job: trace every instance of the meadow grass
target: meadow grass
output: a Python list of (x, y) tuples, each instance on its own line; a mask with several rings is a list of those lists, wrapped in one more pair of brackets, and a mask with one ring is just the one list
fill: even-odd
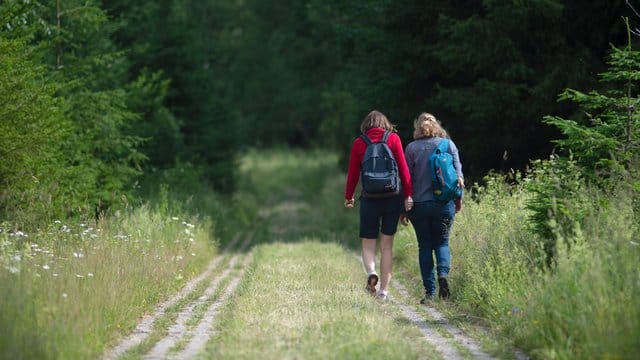
[[(496, 178), (489, 179), (484, 187), (476, 186), (464, 204), (463, 210), (456, 215), (450, 239), (452, 262), (450, 281), (452, 288), (452, 302), (436, 302), (436, 306), (455, 320), (460, 317), (475, 319), (478, 325), (487, 330), (486, 335), (463, 320), (460, 325), (480, 337), (487, 348), (505, 358), (512, 357), (509, 346), (518, 346), (535, 359), (633, 359), (640, 353), (640, 275), (640, 250), (634, 229), (632, 207), (621, 197), (613, 196), (606, 201), (594, 201), (594, 203), (609, 203), (606, 207), (594, 207), (583, 224), (575, 224), (574, 237), (559, 240), (557, 258), (551, 267), (545, 266), (544, 240), (531, 232), (527, 222), (528, 213), (525, 204), (530, 196), (521, 187), (509, 185)], [(417, 294), (421, 289), (421, 280), (417, 263), (417, 244), (411, 227), (399, 231), (394, 249), (398, 272), (411, 283), (415, 284), (413, 289)], [(591, 195), (595, 198), (605, 196), (594, 191)], [(490, 340), (497, 335), (498, 341)]]
[(224, 310), (217, 327), (220, 331), (209, 345), (203, 358), (234, 359), (277, 359), (290, 358), (313, 359), (346, 359), (350, 358), (397, 359), (438, 358), (421, 338), (419, 330), (404, 321), (397, 308), (377, 301), (365, 293), (362, 284), (363, 276), (360, 264), (354, 260), (352, 252), (337, 244), (320, 242), (313, 239), (300, 239), (295, 243), (278, 242), (259, 245), (254, 251), (254, 261), (232, 302)]
[(27, 233), (12, 230), (9, 224), (3, 224), (0, 236), (0, 320), (0, 357), (15, 359), (65, 359), (96, 358), (120, 335), (132, 330), (140, 316), (151, 311), (156, 304), (181, 287), (189, 278), (198, 273), (216, 252), (215, 242), (212, 238), (212, 226), (209, 220), (184, 217), (180, 214), (172, 215), (144, 206), (100, 222), (72, 223), (56, 221), (46, 228)]

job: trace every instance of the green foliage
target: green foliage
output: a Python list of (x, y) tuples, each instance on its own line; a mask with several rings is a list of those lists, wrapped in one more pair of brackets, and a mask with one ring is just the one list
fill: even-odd
[(109, 37), (111, 32), (105, 11), (99, 8), (98, 3), (89, 1), (64, 1), (58, 8), (50, 7), (42, 10), (46, 19), (61, 19), (61, 23), (56, 23), (54, 35), (49, 39), (45, 36), (44, 41), (51, 44), (50, 54), (55, 54), (55, 66), (54, 79), (66, 84), (59, 93), (69, 105), (68, 116), (74, 123), (75, 136), (68, 138), (66, 145), (66, 156), (74, 167), (73, 171), (78, 181), (64, 185), (74, 192), (71, 196), (80, 201), (87, 201), (101, 209), (110, 207), (123, 196), (132, 197), (132, 182), (140, 173), (140, 165), (147, 157), (137, 150), (141, 139), (131, 134), (131, 128), (139, 118), (127, 106), (128, 93), (124, 87), (124, 76), (128, 68), (122, 53), (117, 51)]
[(580, 229), (590, 208), (604, 206), (597, 198), (587, 197), (587, 189), (611, 194), (622, 189), (629, 192), (628, 204), (637, 204), (638, 192), (633, 190), (638, 182), (638, 172), (637, 168), (640, 143), (636, 137), (640, 130), (639, 116), (635, 109), (638, 104), (637, 82), (640, 78), (640, 53), (632, 50), (630, 37), (628, 46), (623, 49), (612, 48), (609, 60), (609, 68), (601, 74), (602, 81), (608, 86), (605, 90), (586, 93), (570, 89), (565, 90), (560, 96), (560, 100), (572, 100), (582, 108), (585, 115), (577, 120), (568, 120), (558, 116), (545, 116), (544, 122), (556, 127), (564, 134), (564, 138), (556, 141), (560, 148), (568, 153), (569, 157), (553, 157), (547, 161), (536, 160), (527, 182), (527, 191), (533, 195), (527, 206), (531, 213), (529, 221), (532, 230), (546, 239), (545, 246), (548, 266), (557, 251), (557, 239), (574, 239), (576, 229)]
[(24, 39), (13, 40), (6, 37), (0, 31), (0, 158), (0, 217), (5, 218), (10, 215), (23, 221), (45, 216), (50, 210), (59, 211), (63, 204), (59, 198), (65, 192), (57, 183), (58, 179), (69, 179), (61, 169), (64, 165), (64, 159), (60, 157), (62, 145), (73, 126), (64, 115), (65, 103), (54, 95), (57, 88), (43, 80), (44, 68), (34, 60)]
[(130, 131), (137, 137), (144, 140), (139, 147), (140, 151), (148, 157), (147, 167), (154, 169), (172, 167), (177, 155), (184, 151), (184, 136), (180, 130), (180, 122), (165, 104), (166, 99), (170, 90), (170, 81), (162, 71), (152, 72), (146, 69), (141, 71), (137, 78), (127, 85), (127, 105), (138, 117), (135, 125)]
[[(9, 91), (2, 93), (8, 114), (0, 126), (13, 128), (2, 133), (8, 139), (3, 144), (14, 143), (3, 156), (14, 160), (5, 162), (14, 173), (6, 178), (12, 185), (3, 190), (3, 205), (9, 208), (13, 219), (45, 221), (86, 212), (86, 208), (103, 209), (115, 204), (123, 196), (132, 197), (132, 182), (140, 174), (140, 164), (147, 158), (137, 150), (141, 139), (128, 131), (137, 117), (128, 107), (126, 101), (130, 94), (125, 90), (123, 74), (126, 69), (122, 54), (117, 52), (109, 38), (110, 32), (106, 15), (94, 2), (64, 1), (51, 5), (21, 1), (9, 1), (0, 5), (0, 17), (6, 21), (0, 36), (3, 45), (10, 46), (2, 53), (4, 65), (11, 66), (3, 76)], [(24, 186), (32, 181), (31, 190)]]
[(588, 194), (587, 189), (588, 187), (583, 178), (583, 172), (572, 158), (553, 157), (548, 160), (537, 160), (532, 163), (533, 167), (525, 182), (525, 189), (531, 196), (526, 202), (526, 208), (529, 212), (528, 221), (528, 230), (542, 237), (544, 241), (545, 258), (543, 264), (549, 265), (557, 251), (557, 237), (571, 237), (576, 225), (583, 221), (589, 208), (595, 205), (595, 201)]
[[(567, 86), (593, 84), (595, 80), (591, 74), (602, 68), (601, 53), (612, 43), (619, 44), (624, 36), (621, 24), (617, 22), (625, 6), (623, 0), (590, 2), (541, 0), (522, 2), (496, 1), (450, 1), (428, 2), (412, 0), (397, 1), (357, 1), (348, 3), (331, 1), (322, 7), (339, 14), (333, 24), (334, 48), (343, 61), (328, 89), (332, 94), (324, 110), (326, 114), (324, 128), (338, 127), (343, 135), (333, 135), (331, 139), (339, 139), (342, 149), (347, 148), (357, 133), (357, 125), (366, 112), (374, 108), (382, 111), (398, 124), (399, 133), (406, 141), (411, 135), (411, 120), (423, 111), (432, 112), (442, 121), (461, 149), (467, 175), (479, 180), (489, 169), (505, 170), (524, 168), (532, 158), (546, 157), (552, 149), (548, 141), (555, 135), (553, 131), (538, 120), (545, 114), (570, 114), (574, 108), (555, 102), (554, 96)], [(349, 98), (357, 98), (356, 105), (341, 109), (341, 104), (352, 103)], [(595, 24), (590, 20), (597, 16), (601, 21)]]
[(637, 265), (640, 260), (640, 249), (637, 241), (638, 231), (633, 229), (634, 211), (624, 199), (629, 194), (621, 190), (612, 195), (605, 195), (596, 189), (588, 189), (588, 195), (604, 206), (592, 206), (583, 220), (575, 225), (573, 233), (565, 237), (558, 237), (558, 249), (552, 267), (532, 282), (529, 290), (517, 295), (520, 311), (505, 322), (505, 332), (514, 337), (518, 345), (528, 350), (532, 356), (540, 358), (610, 358), (631, 359), (640, 349), (635, 337), (640, 329), (638, 299), (640, 288)]
[(610, 67), (601, 75), (602, 81), (611, 84), (609, 90), (584, 93), (570, 88), (561, 94), (560, 100), (570, 100), (576, 102), (583, 110), (586, 116), (578, 121), (565, 119), (555, 116), (546, 116), (544, 121), (559, 128), (566, 138), (555, 141), (561, 148), (572, 152), (579, 164), (587, 170), (587, 175), (591, 181), (603, 185), (607, 184), (601, 180), (612, 176), (614, 181), (621, 175), (627, 173), (637, 178), (638, 174), (633, 172), (631, 165), (638, 163), (638, 154), (640, 154), (640, 140), (637, 135), (640, 131), (640, 113), (636, 110), (640, 104), (639, 89), (637, 83), (640, 78), (640, 52), (632, 50), (630, 45), (623, 49), (613, 48), (608, 62)]

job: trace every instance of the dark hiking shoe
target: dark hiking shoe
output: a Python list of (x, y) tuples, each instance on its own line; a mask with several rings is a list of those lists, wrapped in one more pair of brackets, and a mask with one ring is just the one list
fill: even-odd
[(447, 279), (446, 277), (440, 277), (439, 279), (438, 277), (439, 293), (439, 297), (443, 299), (448, 299), (450, 295), (450, 291)]
[(370, 295), (375, 296), (377, 292), (376, 287), (377, 284), (379, 279), (378, 275), (374, 273), (372, 273), (368, 275), (366, 289), (368, 291)]

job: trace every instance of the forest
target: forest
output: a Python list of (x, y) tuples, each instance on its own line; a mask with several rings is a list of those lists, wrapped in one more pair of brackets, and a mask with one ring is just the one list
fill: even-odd
[[(37, 359), (194, 357), (204, 350), (210, 358), (356, 358), (419, 358), (460, 353), (460, 358), (518, 358), (515, 349), (534, 359), (635, 359), (640, 351), (640, 239), (640, 2), (628, 0), (272, 0), (0, 0), (0, 335), (0, 358)], [(348, 155), (364, 116), (375, 108), (394, 123), (405, 147), (412, 140), (413, 120), (422, 112), (434, 113), (459, 148), (466, 184), (463, 206), (451, 230), (453, 260), (451, 298), (418, 308), (419, 287), (418, 246), (409, 227), (400, 227), (393, 248), (394, 280), (391, 303), (378, 304), (362, 295), (357, 212), (342, 208)], [(459, 343), (439, 348), (429, 342), (447, 332)], [(371, 330), (391, 335), (381, 348)], [(409, 316), (398, 322), (402, 310), (422, 317), (418, 325)], [(338, 282), (327, 281), (327, 269), (334, 268)], [(430, 325), (436, 328), (427, 337), (419, 332)], [(142, 317), (153, 321), (138, 332)], [(194, 335), (202, 324), (214, 330)], [(219, 319), (210, 310), (222, 304)]]
[(46, 1), (4, 0), (0, 6), (0, 101), (3, 116), (0, 123), (0, 214), (13, 219), (27, 212), (69, 217), (83, 211), (102, 212), (127, 198), (129, 202), (142, 198), (146, 184), (164, 176), (170, 182), (200, 179), (222, 193), (233, 192), (237, 154), (248, 147), (329, 147), (345, 156), (365, 113), (376, 108), (392, 119), (404, 141), (410, 141), (412, 120), (423, 110), (435, 114), (462, 149), (465, 175), (477, 181), (490, 171), (525, 170), (533, 159), (544, 159), (557, 150), (553, 141), (561, 135), (557, 128), (541, 121), (546, 114), (585, 122), (587, 117), (572, 101), (558, 101), (564, 89), (602, 89), (599, 75), (607, 68), (606, 59), (612, 48), (626, 45), (625, 16), (630, 17), (631, 26), (640, 21), (626, 1), (481, 1), (477, 0), (427, 1), (268, 1), (102, 1), (68, 0)]

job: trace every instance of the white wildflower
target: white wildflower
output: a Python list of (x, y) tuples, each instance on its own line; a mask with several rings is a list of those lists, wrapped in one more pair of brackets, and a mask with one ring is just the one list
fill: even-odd
[(66, 299), (67, 297), (68, 299), (68, 297), (67, 293), (62, 293), (62, 297)]
[(45, 270), (49, 270), (50, 268), (50, 266), (46, 264), (41, 267)]
[(177, 221), (180, 219), (177, 217), (172, 217), (172, 220)]
[(196, 253), (191, 253), (191, 255), (195, 257), (196, 255)]
[(79, 278), (84, 278), (84, 276), (79, 274), (76, 274), (76, 277)]
[(11, 260), (15, 262), (20, 262), (21, 260), (21, 255), (19, 254), (15, 254), (11, 256)]
[(630, 241), (630, 244), (634, 246), (639, 246), (640, 244), (634, 241)]
[(90, 272), (86, 274), (88, 275), (86, 276), (90, 277), (94, 277), (94, 274)]
[(188, 240), (191, 242), (194, 242), (195, 241), (194, 238), (190, 237)]
[(60, 275), (57, 273), (53, 273), (52, 275), (53, 277), (57, 277)]
[(55, 220), (54, 223), (57, 224), (61, 224), (61, 221), (59, 220)]
[(77, 258), (84, 258), (85, 255), (81, 252), (73, 252), (73, 256)]
[(183, 258), (183, 256), (179, 255), (177, 256), (176, 257), (176, 261), (181, 261)]
[(10, 273), (14, 274), (18, 274), (20, 271), (20, 269), (18, 267), (14, 266), (7, 266), (6, 268)]
[(194, 228), (195, 226), (195, 225), (188, 223), (185, 225), (190, 228)]

